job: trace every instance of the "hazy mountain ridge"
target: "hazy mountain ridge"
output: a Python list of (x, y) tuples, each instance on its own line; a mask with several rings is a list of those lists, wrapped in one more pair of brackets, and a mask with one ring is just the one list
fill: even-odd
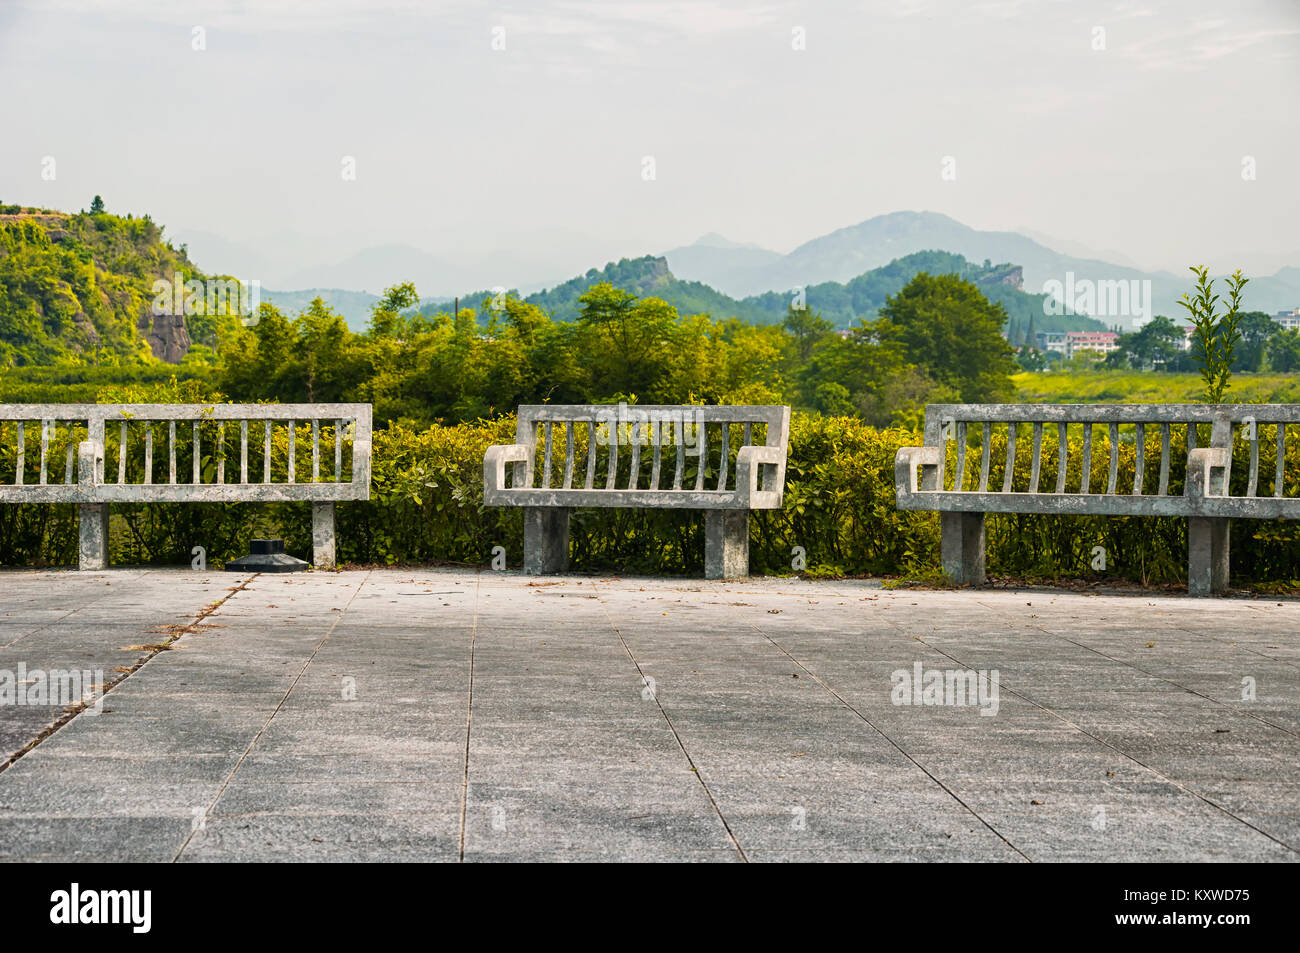
[[(1190, 275), (1177, 275), (1162, 271), (1146, 272), (1134, 267), (1061, 253), (1017, 232), (979, 231), (940, 213), (904, 211), (878, 216), (810, 240), (775, 260), (755, 261), (753, 250), (735, 251), (710, 245), (705, 252), (690, 246), (664, 253), (675, 273), (685, 279), (706, 282), (729, 294), (745, 297), (773, 289), (791, 290), (831, 281), (843, 282), (909, 254), (934, 249), (961, 255), (969, 261), (1014, 262), (1023, 268), (1025, 291), (1041, 294), (1045, 282), (1078, 282), (1150, 281), (1151, 313), (1180, 318), (1184, 313), (1177, 298), (1191, 287)], [(1245, 308), (1270, 313), (1300, 306), (1300, 267), (1287, 267), (1270, 276), (1253, 276), (1246, 290)], [(1093, 314), (1106, 325), (1130, 326), (1134, 315)]]
[[(802, 289), (802, 304), (840, 329), (856, 326), (860, 321), (874, 319), (888, 296), (895, 294), (919, 272), (956, 274), (977, 284), (991, 300), (1004, 304), (1010, 320), (1026, 328), (1031, 320), (1036, 331), (1102, 329), (1106, 326), (1090, 318), (1069, 313), (1055, 316), (1045, 313), (1044, 296), (1027, 293), (1021, 289), (1021, 268), (1011, 264), (975, 264), (958, 255), (932, 250), (909, 255), (862, 274), (845, 283), (825, 282)], [(737, 300), (701, 282), (684, 280), (674, 274), (665, 257), (645, 256), (611, 263), (548, 289), (522, 297), (527, 302), (542, 308), (560, 320), (575, 320), (580, 312), (580, 296), (593, 285), (604, 281), (640, 297), (657, 296), (684, 314), (708, 313), (716, 319), (735, 318), (755, 324), (778, 324), (785, 320), (788, 307), (797, 300), (791, 293), (771, 291)], [(461, 307), (478, 307), (493, 294), (484, 290), (460, 297)], [(420, 310), (427, 315), (447, 310), (445, 303), (425, 303)]]

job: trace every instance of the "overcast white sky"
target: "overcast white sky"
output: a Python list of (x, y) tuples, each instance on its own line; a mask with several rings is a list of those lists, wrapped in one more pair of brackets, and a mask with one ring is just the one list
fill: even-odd
[[(114, 211), (148, 213), (174, 233), (205, 232), (277, 255), (297, 267), (334, 262), (365, 246), (404, 242), (440, 255), (569, 253), (585, 267), (620, 254), (657, 252), (712, 232), (782, 251), (831, 230), (900, 208), (941, 211), (977, 228), (1025, 228), (1121, 253), (1144, 266), (1178, 270), (1197, 260), (1219, 269), (1300, 264), (1300, 4), (1293, 0), (1035, 0), (767, 3), (544, 0), (526, 3), (271, 0), (267, 2), (0, 0), (0, 200), (78, 209), (100, 192)], [(940, 178), (945, 155), (956, 158), (956, 181)], [(341, 177), (343, 156), (355, 156), (356, 181)], [(46, 155), (58, 162), (55, 181), (40, 177)], [(1245, 156), (1256, 161), (1257, 179), (1242, 180)], [(643, 180), (644, 156), (654, 156), (656, 179)], [(807, 49), (794, 50), (794, 28), (803, 28)], [(504, 28), (505, 50), (491, 48), (497, 27)], [(193, 49), (199, 26), (207, 49)]]

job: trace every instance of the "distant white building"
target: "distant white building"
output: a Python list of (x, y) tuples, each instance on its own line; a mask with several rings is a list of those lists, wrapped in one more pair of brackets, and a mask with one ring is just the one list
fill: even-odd
[(1290, 311), (1281, 311), (1274, 315), (1273, 321), (1279, 325), (1285, 330), (1295, 330), (1300, 329), (1300, 307)]
[(1038, 349), (1043, 352), (1056, 352), (1065, 357), (1067, 353), (1067, 337), (1066, 332), (1040, 332), (1035, 335)]
[(1066, 348), (1065, 355), (1067, 360), (1084, 351), (1089, 351), (1105, 354), (1111, 353), (1117, 349), (1119, 335), (1115, 332), (1074, 331), (1066, 333)]

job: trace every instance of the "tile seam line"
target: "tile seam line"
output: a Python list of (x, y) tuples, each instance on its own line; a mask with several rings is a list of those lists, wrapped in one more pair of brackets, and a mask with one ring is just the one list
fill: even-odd
[(1283, 725), (1277, 725), (1250, 711), (1235, 708), (1224, 702), (1182, 684), (1172, 679), (1141, 668), (1137, 664), (1113, 657), (1098, 649), (1065, 636), (1056, 636), (1037, 626), (1032, 626), (1046, 635), (1057, 638), (1100, 656), (1110, 661), (1138, 672), (1148, 677), (1157, 679), (1196, 697), (1206, 700), (1218, 708), (1236, 716), (1253, 719), (1261, 724), (1300, 739), (1300, 733)]
[[(280, 701), (269, 715), (250, 741), (229, 773), (203, 814), (205, 821), (222, 797), (240, 768), (274, 718), (278, 714), (311, 663), (329, 638), (346, 615), (348, 610), (370, 577), (371, 572), (367, 571), (338, 617), (334, 619), (325, 634), (316, 645)], [(197, 830), (192, 828), (172, 859), (172, 863), (177, 863), (190, 844)]]
[(751, 628), (775, 647), (794, 664), (807, 673), (815, 682), (913, 764), (981, 824), (1027, 862), (1034, 861), (968, 804), (957, 794), (891, 737), (809, 668), (789, 652), (784, 646), (754, 623), (748, 622)]
[[(63, 715), (40, 732), (35, 738), (0, 765), (0, 774), (51, 737), (85, 711), (87, 706), (83, 705), (79, 710)], [(184, 628), (191, 629), (197, 626), (238, 593), (245, 590), (247, 585), (256, 577), (255, 573), (212, 605), (204, 607)], [(101, 704), (112, 691), (138, 672), (161, 653), (164, 649), (155, 649), (109, 686), (105, 687), (99, 699)], [(170, 646), (193, 632), (184, 632), (164, 643), (154, 643)]]
[[(1300, 662), (1272, 656), (1260, 650), (1211, 635), (1200, 636), (1206, 643), (1216, 644), (1239, 649), (1248, 653), (1291, 668), (1300, 668)], [(975, 600), (977, 604), (991, 612), (998, 613), (1001, 609), (980, 600)], [(1181, 600), (1175, 597), (1164, 597), (1169, 601), (1181, 604), (1193, 597), (1182, 597)], [(1063, 591), (1049, 594), (1054, 598), (1058, 595), (1082, 595), (1072, 591)], [(1267, 607), (1256, 605), (1248, 605), (1247, 607), (1260, 611), (1267, 611)], [(1179, 629), (1176, 631), (1187, 633), (1183, 630)], [(1012, 591), (1013, 596), (1018, 594)]]
[[(1177, 780), (1084, 728), (1053, 709), (1004, 684), (999, 685), (1009, 693), (1022, 699), (1108, 749), (1137, 765), (1192, 797), (1215, 809), (1235, 821), (1255, 831), (1269, 840), (1294, 853), (1300, 853), (1297, 849), (1285, 841), (1265, 831), (1207, 797), (1189, 788)], [(964, 668), (970, 669), (963, 661), (917, 637), (918, 641)]]
[(481, 569), (475, 572), (475, 589), (474, 612), (472, 618), (469, 651), (469, 665), (466, 708), (467, 706), (465, 744), (464, 767), (462, 778), (458, 862), (464, 863), (468, 800), (468, 790), (471, 750), (472, 717), (474, 680), (474, 660), (479, 610), (482, 575)]
[[(63, 622), (84, 609), (92, 607), (105, 600), (111, 595), (116, 596), (120, 593), (105, 593), (101, 597), (94, 599), (89, 603), (78, 608), (70, 610), (58, 619), (46, 623), (34, 629), (17, 636), (9, 642), (0, 646), (0, 650), (8, 649), (30, 636), (44, 631), (52, 626)], [(145, 575), (148, 570), (139, 570), (129, 577), (128, 582), (136, 582)]]
[[(660, 701), (657, 692), (652, 692), (652, 697), (661, 716), (667, 725), (713, 809), (723, 826), (736, 852), (744, 863), (749, 863), (749, 859), (721, 809), (694, 759), (687, 749), (681, 736), (671, 718)], [(645, 673), (611, 615), (598, 583), (593, 582), (602, 609), (611, 628), (615, 634), (642, 681), (643, 685), (647, 684)]]

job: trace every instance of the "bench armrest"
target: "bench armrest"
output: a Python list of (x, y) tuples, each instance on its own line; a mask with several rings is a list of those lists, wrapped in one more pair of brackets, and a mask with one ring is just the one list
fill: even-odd
[[(776, 508), (782, 506), (787, 455), (783, 447), (759, 445), (747, 445), (740, 448), (736, 456), (737, 490), (749, 505)], [(763, 476), (761, 489), (759, 483), (760, 472)]]
[(1187, 475), (1183, 495), (1194, 497), (1221, 497), (1227, 495), (1227, 472), (1231, 462), (1231, 449), (1223, 447), (1206, 447), (1192, 449), (1188, 455)]
[(484, 489), (484, 505), (503, 505), (506, 490), (505, 467), (507, 463), (528, 463), (531, 459), (531, 450), (527, 446), (516, 444), (512, 445), (494, 445), (489, 447), (485, 454), (483, 467)]
[[(896, 453), (895, 466), (896, 495), (900, 498), (923, 490), (938, 490), (937, 483), (938, 466), (941, 462), (943, 450), (939, 447), (924, 446), (900, 448)], [(918, 468), (921, 472), (918, 479)]]

